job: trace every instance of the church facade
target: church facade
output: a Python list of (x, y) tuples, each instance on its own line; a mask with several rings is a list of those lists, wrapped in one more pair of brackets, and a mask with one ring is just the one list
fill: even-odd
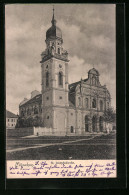
[(31, 117), (40, 116), (43, 122), (45, 128), (52, 128), (52, 135), (84, 135), (90, 133), (101, 133), (105, 132), (106, 126), (103, 118), (103, 114), (105, 110), (111, 106), (111, 98), (110, 94), (105, 85), (103, 87), (99, 80), (100, 75), (98, 71), (94, 68), (89, 70), (87, 79), (81, 79), (80, 81), (70, 84), (69, 83), (68, 76), (69, 71), (68, 70), (69, 64), (68, 53), (63, 47), (63, 41), (62, 34), (61, 30), (57, 27), (53, 12), (52, 22), (51, 20), (52, 26), (46, 31), (46, 47), (45, 51), (41, 55), (41, 94), (36, 91), (32, 92), (31, 99), (23, 101), (19, 106), (19, 113), (21, 117)]

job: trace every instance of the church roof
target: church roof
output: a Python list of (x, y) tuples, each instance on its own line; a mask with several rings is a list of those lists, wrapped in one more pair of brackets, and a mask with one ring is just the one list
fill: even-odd
[(6, 118), (18, 118), (18, 116), (11, 112), (7, 110), (6, 111)]
[(80, 84), (81, 81), (80, 81), (73, 83), (69, 85), (69, 91), (70, 93), (75, 92), (76, 87), (79, 83)]
[(24, 104), (24, 106), (28, 104), (34, 103), (38, 102), (36, 103), (41, 103), (42, 101), (42, 94), (39, 94), (30, 99), (28, 101), (21, 105), (19, 106), (23, 106)]

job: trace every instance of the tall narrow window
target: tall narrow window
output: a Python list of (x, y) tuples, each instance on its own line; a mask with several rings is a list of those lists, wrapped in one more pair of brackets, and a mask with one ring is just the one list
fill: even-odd
[(85, 105), (87, 109), (88, 107), (88, 98), (85, 99)]
[(46, 87), (50, 86), (49, 85), (49, 72), (46, 72)]
[(60, 48), (58, 48), (58, 54), (60, 54)]
[(34, 114), (38, 114), (38, 110), (36, 106), (34, 109)]
[(95, 77), (92, 77), (92, 85), (96, 85), (96, 81)]
[(23, 118), (24, 114), (23, 109), (21, 112), (21, 115)]
[(103, 102), (104, 101), (100, 100), (100, 111), (103, 111)]
[(78, 105), (81, 106), (81, 99), (82, 98), (78, 97)]
[(62, 72), (59, 72), (59, 85), (62, 86), (63, 86), (63, 77)]
[(109, 110), (109, 102), (107, 102), (107, 107)]
[(27, 111), (27, 115), (29, 115), (30, 111), (28, 107)]
[(103, 130), (103, 118), (104, 117), (100, 116), (99, 121), (99, 128), (102, 133)]
[(88, 132), (89, 130), (89, 120), (88, 116), (85, 116), (85, 132)]
[(93, 99), (92, 104), (92, 108), (96, 108), (96, 101), (97, 100)]
[(71, 133), (74, 133), (74, 128), (75, 127), (71, 126)]

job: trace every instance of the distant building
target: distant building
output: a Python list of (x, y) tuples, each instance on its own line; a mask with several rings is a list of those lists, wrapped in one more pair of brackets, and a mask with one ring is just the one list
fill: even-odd
[(20, 113), (20, 117), (25, 118), (33, 117), (33, 118), (37, 116), (41, 116), (42, 112), (42, 96), (39, 92), (35, 90), (36, 91), (32, 91), (31, 94), (31, 98), (29, 99), (24, 98), (24, 100), (20, 103), (19, 108)]
[(17, 122), (18, 116), (11, 112), (7, 110), (6, 111), (6, 128), (10, 129), (15, 128)]
[(70, 84), (68, 80), (69, 76), (68, 63), (68, 53), (63, 47), (63, 42), (62, 33), (60, 29), (56, 26), (56, 21), (54, 18), (54, 14), (53, 12), (52, 25), (47, 31), (46, 34), (46, 47), (45, 51), (41, 55), (41, 84), (42, 90), (40, 95), (37, 91), (32, 92), (30, 100), (25, 99), (19, 106), (19, 112), (20, 116), (24, 118), (32, 117), (34, 118), (37, 114), (42, 120), (45, 128), (52, 129), (52, 134), (57, 135), (84, 135), (88, 133), (102, 133), (105, 131), (106, 127), (103, 116), (105, 110), (111, 107), (111, 97), (109, 92), (105, 85), (101, 85), (99, 78), (100, 76), (99, 72), (94, 67), (88, 71), (88, 78), (86, 78), (77, 82)]

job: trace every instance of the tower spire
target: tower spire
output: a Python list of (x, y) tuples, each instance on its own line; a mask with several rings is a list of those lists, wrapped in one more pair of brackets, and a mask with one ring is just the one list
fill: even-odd
[(54, 13), (55, 9), (54, 8), (54, 4), (53, 7), (53, 14), (52, 21), (51, 21), (53, 26), (57, 25), (56, 24), (56, 21), (54, 17)]
[(54, 19), (54, 4), (53, 6), (53, 21)]

